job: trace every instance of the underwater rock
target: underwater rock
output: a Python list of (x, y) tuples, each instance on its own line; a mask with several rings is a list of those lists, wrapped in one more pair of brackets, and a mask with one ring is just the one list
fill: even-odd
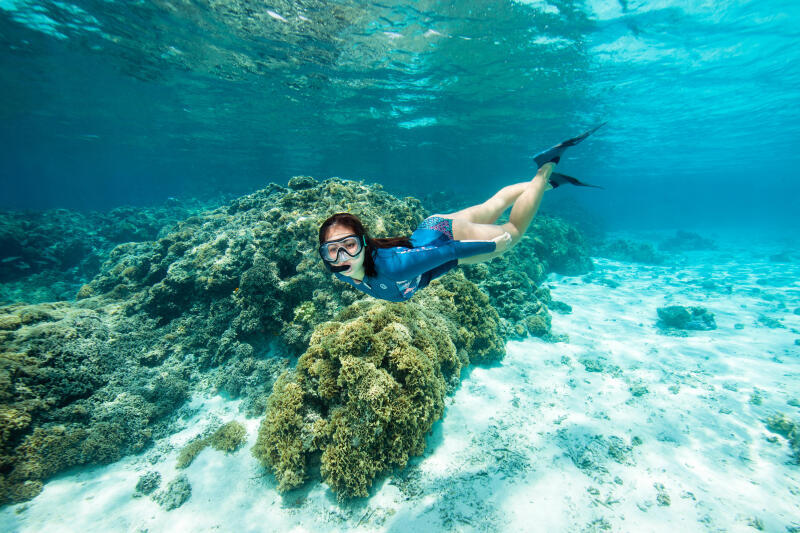
[(758, 318), (758, 323), (771, 329), (784, 329), (787, 327), (778, 320), (774, 318), (764, 315), (760, 315)]
[(437, 280), (417, 299), (402, 305), (371, 300), (354, 303), (332, 320), (315, 328), (309, 348), (300, 358), (294, 372), (285, 374), (275, 384), (253, 453), (275, 475), (280, 492), (299, 487), (308, 477), (307, 467), (319, 456), (321, 476), (340, 499), (365, 496), (375, 477), (394, 468), (403, 468), (410, 457), (424, 452), (426, 434), (443, 413), (445, 396), (459, 384), (461, 368), (472, 363), (495, 360), (504, 355), (504, 340), (497, 333), (498, 314), (488, 303), (488, 298), (461, 274), (457, 273)]
[(654, 485), (655, 489), (656, 487), (657, 495), (656, 499), (659, 506), (670, 506), (671, 502), (669, 495), (666, 491), (663, 484), (656, 482)]
[(674, 305), (674, 306), (661, 307), (657, 309), (659, 320), (657, 323), (657, 327), (664, 329), (699, 330), (711, 330), (716, 329), (714, 314), (701, 307), (687, 307)]
[(491, 305), (495, 307), (501, 317), (504, 335), (513, 339), (520, 339), (529, 335), (549, 339), (551, 322), (547, 307), (551, 300), (549, 289), (540, 285), (548, 273), (555, 272), (564, 275), (578, 275), (591, 271), (594, 267), (584, 240), (575, 227), (557, 218), (537, 215), (527, 233), (511, 251), (487, 263), (463, 266), (466, 277), (478, 285), (489, 297)]
[(235, 451), (246, 441), (246, 431), (240, 422), (230, 421), (206, 437), (198, 437), (191, 441), (180, 451), (177, 459), (176, 468), (181, 469), (188, 467), (202, 450), (209, 446), (221, 451), (228, 453)]
[(713, 250), (717, 250), (717, 245), (711, 240), (702, 237), (698, 234), (694, 232), (684, 231), (677, 231), (674, 236), (661, 242), (659, 246), (659, 250), (674, 252), (690, 251)]
[(636, 242), (622, 239), (617, 239), (608, 241), (602, 241), (594, 246), (591, 254), (620, 261), (659, 265), (664, 263), (667, 259), (665, 255), (658, 253), (651, 243)]
[(574, 465), (586, 474), (592, 476), (609, 473), (605, 465), (609, 459), (621, 464), (634, 464), (633, 451), (634, 442), (630, 445), (625, 444), (624, 440), (617, 436), (611, 436), (607, 439), (602, 435), (592, 435), (577, 427), (571, 428), (562, 428), (557, 431), (558, 444), (572, 461)]
[(793, 454), (792, 458), (795, 464), (800, 464), (800, 423), (794, 421), (782, 413), (776, 413), (769, 417), (765, 422), (767, 429), (784, 437), (788, 440)]
[(553, 300), (547, 305), (549, 309), (557, 312), (563, 314), (570, 314), (572, 311), (572, 307), (564, 302), (560, 301)]
[(0, 211), (0, 302), (22, 301), (30, 303), (71, 299), (80, 287), (98, 273), (101, 265), (109, 256), (111, 249), (119, 243), (152, 240), (168, 227), (202, 208), (198, 202), (184, 202), (179, 204), (136, 208), (130, 207), (119, 207), (106, 212), (83, 212), (60, 209), (32, 212)]
[(170, 482), (164, 490), (154, 495), (153, 500), (166, 510), (171, 511), (183, 505), (191, 496), (192, 490), (187, 477), (182, 474)]
[(791, 253), (787, 251), (784, 251), (779, 253), (773, 254), (768, 257), (771, 262), (788, 263), (793, 262), (793, 258)]
[(160, 486), (161, 480), (161, 474), (155, 471), (150, 471), (140, 477), (135, 488), (137, 494), (148, 495), (155, 491)]

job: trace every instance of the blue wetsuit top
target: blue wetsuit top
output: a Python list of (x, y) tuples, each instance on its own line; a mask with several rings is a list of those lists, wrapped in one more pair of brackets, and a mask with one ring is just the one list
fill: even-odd
[(445, 234), (431, 229), (416, 229), (409, 238), (414, 248), (398, 247), (377, 249), (374, 258), (377, 277), (365, 276), (361, 283), (356, 283), (353, 279), (338, 272), (333, 273), (337, 278), (373, 297), (395, 302), (402, 302), (412, 297), (415, 292), (425, 287), (432, 281), (456, 266), (459, 258), (494, 252), (497, 244), (492, 241), (478, 241), (468, 242), (452, 240)]

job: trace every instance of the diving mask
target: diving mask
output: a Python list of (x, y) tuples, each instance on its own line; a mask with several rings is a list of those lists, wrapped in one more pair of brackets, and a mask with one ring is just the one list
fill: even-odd
[(346, 257), (341, 257), (342, 253), (351, 258), (354, 258), (360, 254), (366, 244), (364, 236), (360, 238), (356, 235), (349, 235), (339, 239), (325, 242), (320, 245), (319, 250), (320, 255), (325, 262), (329, 263), (333, 263), (346, 260)]

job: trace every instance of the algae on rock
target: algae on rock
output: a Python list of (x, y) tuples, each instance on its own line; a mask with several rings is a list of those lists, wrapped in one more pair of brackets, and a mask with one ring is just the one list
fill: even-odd
[(314, 331), (309, 348), (300, 358), (293, 373), (284, 374), (275, 385), (253, 454), (276, 475), (281, 492), (302, 485), (308, 476), (307, 468), (315, 454), (320, 455), (320, 474), (340, 498), (365, 496), (375, 477), (392, 468), (405, 466), (410, 456), (419, 455), (424, 451), (426, 434), (443, 413), (445, 396), (458, 385), (462, 368), (471, 363), (495, 360), (504, 355), (504, 339), (498, 335), (498, 315), (478, 288), (459, 273), (432, 283), (421, 298), (401, 304), (371, 300), (354, 303), (343, 311), (332, 321), (319, 325)]

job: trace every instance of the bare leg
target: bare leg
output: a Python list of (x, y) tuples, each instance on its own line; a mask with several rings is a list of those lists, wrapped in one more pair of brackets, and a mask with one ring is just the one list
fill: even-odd
[(442, 214), (436, 215), (445, 218), (454, 219), (463, 219), (469, 222), (484, 224), (493, 224), (508, 207), (512, 205), (519, 196), (527, 189), (529, 182), (523, 182), (511, 185), (503, 188), (490, 198), (481, 204), (476, 205), (450, 214)]
[[(455, 240), (490, 240), (499, 236), (504, 232), (508, 232), (512, 238), (510, 249), (520, 240), (529, 226), (540, 205), (543, 194), (549, 187), (548, 180), (555, 165), (551, 163), (545, 163), (539, 170), (534, 178), (529, 182), (524, 184), (525, 186), (514, 202), (508, 222), (501, 225), (497, 225), (490, 223), (479, 223), (473, 222), (466, 218), (456, 218), (457, 213), (450, 215), (442, 215), (448, 218), (453, 218), (453, 231)], [(495, 252), (459, 259), (459, 264), (470, 264), (486, 261), (498, 256), (503, 252)], [(496, 214), (499, 217), (503, 210)]]

